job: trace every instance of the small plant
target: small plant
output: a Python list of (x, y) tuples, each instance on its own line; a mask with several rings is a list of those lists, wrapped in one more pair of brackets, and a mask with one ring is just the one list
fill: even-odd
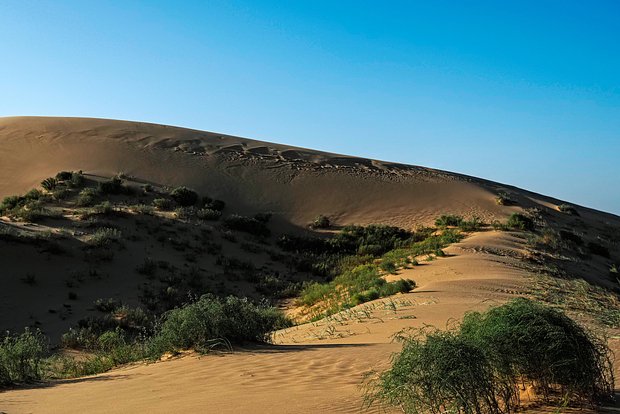
[(514, 213), (509, 216), (506, 225), (507, 227), (512, 229), (519, 230), (530, 230), (528, 231), (534, 230), (535, 226), (534, 225), (534, 221), (530, 218), (522, 214), (518, 213)]
[(107, 181), (103, 181), (98, 183), (97, 188), (99, 193), (104, 195), (111, 194), (120, 194), (124, 192), (123, 183), (121, 178), (117, 177), (114, 177)]
[(53, 191), (57, 186), (58, 185), (58, 181), (57, 179), (53, 177), (49, 177), (49, 178), (44, 179), (41, 183), (42, 188), (49, 192)]
[(122, 233), (118, 230), (113, 228), (101, 228), (97, 229), (90, 239), (90, 245), (97, 247), (106, 247), (112, 244), (120, 241), (122, 237)]
[(495, 199), (497, 205), (508, 206), (515, 205), (516, 203), (515, 201), (511, 199), (507, 193), (502, 192), (497, 195)]
[(80, 192), (76, 201), (77, 206), (84, 207), (94, 206), (98, 196), (98, 192), (95, 189), (91, 188), (85, 188)]
[(441, 228), (450, 227), (456, 227), (460, 226), (463, 222), (464, 220), (462, 216), (454, 215), (443, 215), (436, 219), (435, 224), (436, 226)]
[(562, 204), (558, 206), (558, 209), (559, 211), (570, 215), (579, 216), (579, 214), (576, 208), (573, 206), (569, 204)]
[(161, 211), (170, 211), (174, 209), (174, 203), (172, 200), (165, 198), (155, 198), (152, 203), (154, 207)]
[(97, 310), (104, 313), (109, 313), (115, 310), (121, 306), (121, 305), (116, 299), (112, 298), (105, 299), (101, 298), (96, 300), (93, 304), (96, 310)]
[(157, 263), (150, 258), (149, 259), (148, 257), (144, 259), (143, 263), (139, 265), (136, 267), (136, 271), (140, 274), (148, 276), (153, 276), (155, 273), (157, 269)]
[(321, 215), (320, 215), (315, 218), (315, 220), (311, 223), (311, 227), (317, 229), (327, 229), (329, 228), (331, 224), (330, 220), (327, 216)]
[(178, 187), (171, 191), (170, 196), (173, 200), (177, 202), (181, 206), (186, 207), (193, 206), (198, 200), (198, 194), (194, 191), (183, 186)]
[(16, 335), (11, 335), (8, 331), (0, 341), (0, 387), (4, 387), (17, 384), (30, 383), (43, 379), (44, 358), (48, 350), (47, 343), (40, 331), (32, 331), (27, 328), (23, 333)]
[(269, 229), (266, 227), (265, 223), (254, 218), (238, 215), (232, 215), (225, 218), (224, 224), (228, 229), (246, 232), (257, 236), (264, 237), (268, 237), (271, 233)]

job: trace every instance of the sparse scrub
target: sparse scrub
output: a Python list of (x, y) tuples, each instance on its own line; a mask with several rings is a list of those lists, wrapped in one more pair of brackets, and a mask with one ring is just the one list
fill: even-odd
[(26, 329), (23, 333), (16, 335), (6, 333), (0, 340), (0, 387), (4, 387), (17, 384), (30, 383), (41, 380), (44, 374), (44, 358), (48, 350), (47, 342), (42, 334), (38, 331), (33, 331)]
[(329, 228), (331, 224), (330, 220), (327, 216), (321, 215), (320, 215), (315, 218), (315, 220), (311, 223), (311, 227), (317, 229), (327, 229)]
[(532, 385), (540, 398), (550, 403), (555, 396), (565, 404), (597, 404), (613, 399), (614, 386), (610, 352), (605, 342), (590, 333), (559, 311), (524, 298), (520, 298), (482, 313), (468, 313), (461, 325), (445, 332), (422, 330), (416, 335), (399, 335), (404, 344), (401, 353), (395, 356), (391, 368), (369, 383), (366, 400), (369, 405), (377, 401), (400, 408), (404, 413), (441, 412), (448, 411), (457, 413), (496, 414), (516, 412), (520, 405), (520, 389)]
[(49, 192), (53, 191), (57, 186), (58, 185), (58, 181), (57, 179), (53, 177), (49, 177), (49, 178), (44, 179), (41, 183), (42, 188)]
[(170, 192), (170, 197), (175, 201), (182, 207), (187, 207), (195, 205), (198, 200), (198, 194), (194, 191), (186, 187), (182, 186), (176, 188)]
[(271, 233), (269, 229), (267, 228), (265, 223), (254, 218), (234, 214), (234, 215), (229, 216), (224, 219), (224, 225), (228, 228), (232, 230), (247, 232), (256, 236), (263, 237), (268, 237)]
[(179, 309), (175, 309), (166, 314), (158, 334), (153, 338), (151, 346), (154, 353), (160, 355), (165, 352), (174, 352), (185, 349), (195, 349), (202, 352), (208, 351), (214, 347), (232, 343), (255, 342), (268, 342), (270, 331), (289, 326), (288, 322), (277, 309), (263, 305), (256, 305), (246, 299), (230, 296), (224, 299), (220, 299), (210, 295), (204, 295), (196, 302)]
[(152, 203), (154, 207), (161, 211), (170, 211), (174, 209), (174, 203), (172, 200), (165, 198), (155, 198)]
[(461, 224), (464, 220), (462, 216), (454, 215), (443, 215), (441, 216), (435, 220), (435, 224), (436, 226), (441, 228), (450, 227), (457, 227), (461, 225)]
[(104, 195), (113, 194), (120, 194), (126, 191), (125, 187), (124, 187), (122, 179), (118, 177), (114, 177), (109, 180), (100, 182), (97, 184), (97, 189), (99, 193)]
[(508, 206), (514, 205), (517, 203), (513, 200), (512, 200), (508, 194), (502, 192), (497, 195), (495, 199), (497, 205)]
[(80, 192), (76, 201), (77, 206), (86, 207), (93, 206), (96, 202), (98, 196), (98, 192), (92, 188), (85, 188)]
[(570, 215), (579, 216), (579, 214), (576, 208), (573, 206), (569, 204), (562, 204), (558, 206), (558, 209), (559, 211)]
[(100, 228), (92, 235), (89, 241), (92, 246), (97, 247), (106, 247), (111, 245), (111, 244), (120, 242), (122, 237), (122, 233), (118, 230), (113, 228)]
[(513, 229), (517, 230), (530, 231), (534, 230), (535, 226), (534, 225), (534, 221), (530, 218), (522, 214), (518, 213), (514, 213), (509, 216), (506, 225), (507, 227)]

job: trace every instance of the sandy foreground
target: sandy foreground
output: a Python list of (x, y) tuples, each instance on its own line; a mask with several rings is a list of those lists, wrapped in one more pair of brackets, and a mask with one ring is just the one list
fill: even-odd
[(384, 412), (381, 407), (375, 406), (368, 411), (363, 407), (362, 381), (371, 371), (386, 369), (391, 354), (399, 350), (400, 346), (390, 340), (393, 334), (407, 327), (418, 327), (428, 324), (443, 328), (454, 318), (458, 319), (467, 311), (480, 310), (526, 292), (530, 275), (517, 265), (516, 259), (488, 252), (520, 252), (520, 239), (502, 233), (488, 232), (477, 234), (445, 250), (449, 256), (400, 273), (397, 277), (414, 278), (420, 285), (414, 292), (368, 303), (326, 320), (277, 332), (274, 336), (275, 345), (239, 350), (233, 353), (203, 356), (192, 355), (157, 363), (124, 367), (101, 375), (57, 382), (34, 388), (13, 390), (0, 394), (0, 408), (7, 413), (193, 413), (197, 412), (220, 413), (252, 412), (259, 413), (328, 413)]

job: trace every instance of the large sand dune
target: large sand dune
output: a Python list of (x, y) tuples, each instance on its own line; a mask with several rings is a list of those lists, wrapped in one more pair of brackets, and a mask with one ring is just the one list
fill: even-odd
[[(0, 197), (24, 192), (61, 170), (80, 170), (92, 177), (123, 173), (139, 181), (169, 186), (185, 185), (210, 196), (226, 200), (232, 211), (244, 213), (272, 212), (277, 228), (301, 232), (319, 214), (328, 215), (337, 225), (381, 223), (410, 228), (432, 224), (438, 215), (448, 213), (480, 217), (487, 222), (505, 219), (510, 213), (535, 210), (553, 230), (569, 229), (592, 241), (602, 240), (611, 247), (611, 260), (597, 257), (571, 262), (575, 275), (608, 287), (615, 283), (606, 278), (609, 262), (618, 258), (620, 217), (577, 206), (579, 217), (557, 211), (562, 201), (490, 181), (432, 169), (338, 155), (207, 132), (151, 124), (96, 119), (19, 117), (0, 119)], [(202, 356), (191, 355), (163, 362), (128, 366), (98, 376), (55, 382), (38, 387), (0, 392), (0, 413), (125, 413), (129, 412), (176, 413), (233, 413), (238, 412), (277, 413), (360, 412), (362, 401), (360, 386), (366, 373), (386, 367), (391, 354), (400, 348), (390, 338), (402, 328), (430, 325), (441, 327), (470, 310), (481, 310), (516, 296), (532, 294), (534, 263), (538, 263), (523, 236), (491, 230), (474, 234), (445, 250), (449, 255), (388, 277), (414, 279), (419, 285), (413, 292), (367, 303), (337, 317), (276, 332), (273, 345), (237, 350), (231, 354)], [(126, 270), (133, 269), (149, 247), (148, 238), (138, 226), (129, 230), (135, 237), (111, 264), (100, 265), (104, 279), (91, 281), (80, 290), (80, 298), (62, 319), (47, 309), (66, 302), (65, 276), (82, 257), (47, 255), (31, 247), (0, 242), (0, 328), (17, 328), (36, 318), (51, 333), (61, 333), (99, 297), (125, 295), (130, 303), (137, 281)], [(19, 277), (28, 270), (41, 275), (37, 289), (20, 282)], [(500, 191), (509, 194), (515, 205), (497, 205), (496, 198)], [(3, 220), (1, 226), (20, 226), (31, 232), (45, 230), (46, 226), (23, 226)], [(151, 251), (177, 261), (176, 253), (155, 248)], [(200, 261), (199, 266), (212, 266), (209, 260)]]

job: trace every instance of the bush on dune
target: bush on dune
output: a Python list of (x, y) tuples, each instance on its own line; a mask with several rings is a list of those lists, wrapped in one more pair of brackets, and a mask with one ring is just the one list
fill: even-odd
[(185, 349), (195, 349), (201, 351), (207, 351), (213, 347), (227, 343), (260, 342), (268, 342), (270, 331), (289, 326), (289, 323), (277, 309), (269, 306), (252, 304), (248, 299), (231, 296), (224, 299), (218, 298), (212, 295), (204, 295), (196, 302), (181, 308), (172, 310), (165, 315), (158, 334), (153, 338), (151, 346), (153, 353), (160, 355), (166, 352), (174, 352)]
[(532, 386), (539, 397), (548, 403), (558, 400), (566, 404), (598, 404), (613, 399), (614, 383), (610, 351), (605, 342), (590, 333), (559, 311), (524, 298), (520, 298), (482, 313), (467, 313), (461, 325), (446, 332), (420, 330), (418, 335), (400, 337), (405, 342), (402, 351), (395, 357), (391, 368), (369, 384), (365, 400), (369, 405), (377, 401), (400, 408), (405, 413), (441, 412), (502, 414), (515, 411), (519, 408), (521, 387)]
[(7, 333), (4, 337), (0, 339), (0, 387), (8, 386), (17, 384), (30, 383), (41, 380), (44, 373), (44, 361), (47, 351), (47, 343), (43, 335), (38, 331), (31, 331), (27, 329), (19, 335), (11, 335)]

